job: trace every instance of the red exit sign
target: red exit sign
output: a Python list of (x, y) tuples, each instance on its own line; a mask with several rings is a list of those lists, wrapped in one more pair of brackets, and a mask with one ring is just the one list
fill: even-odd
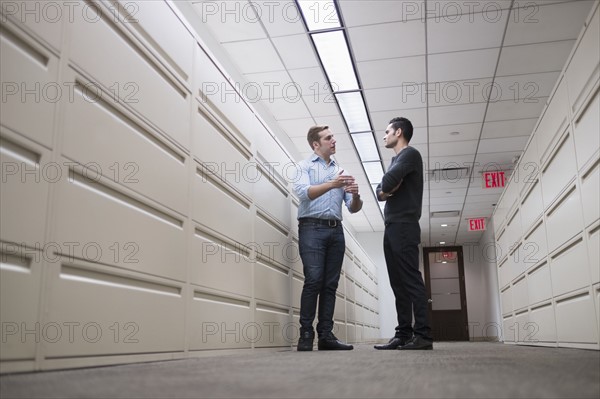
[(475, 218), (471, 219), (467, 219), (468, 223), (469, 231), (484, 231), (485, 229), (485, 222), (486, 218)]
[(484, 188), (488, 189), (495, 188), (500, 188), (505, 187), (506, 180), (504, 171), (498, 171), (494, 172), (483, 172), (483, 184)]

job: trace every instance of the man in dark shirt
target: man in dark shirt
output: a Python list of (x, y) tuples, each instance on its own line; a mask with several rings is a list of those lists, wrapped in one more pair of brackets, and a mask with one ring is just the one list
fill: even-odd
[[(407, 118), (393, 118), (387, 128), (384, 138), (385, 146), (394, 150), (396, 154), (377, 188), (377, 196), (380, 201), (386, 201), (384, 212), (385, 225), (384, 242), (384, 252), (391, 286), (395, 296), (398, 322), (395, 335), (387, 344), (375, 345), (375, 349), (434, 349), (428, 317), (428, 304), (425, 287), (419, 268), (419, 255), (420, 231), (419, 220), (421, 216), (423, 188), (423, 163), (420, 153), (414, 148), (408, 146), (413, 134), (413, 125)], [(412, 322), (413, 311), (415, 321), (413, 329)]]

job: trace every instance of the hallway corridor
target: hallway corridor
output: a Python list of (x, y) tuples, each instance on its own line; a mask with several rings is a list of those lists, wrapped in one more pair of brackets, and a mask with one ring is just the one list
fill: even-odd
[(12, 398), (218, 398), (502, 398), (598, 398), (600, 394), (600, 352), (561, 348), (519, 347), (497, 343), (444, 343), (435, 343), (434, 351), (415, 352), (377, 351), (367, 344), (360, 345), (352, 352), (328, 352), (262, 351), (161, 362), (27, 374), (4, 375), (0, 377), (0, 396), (5, 399)]

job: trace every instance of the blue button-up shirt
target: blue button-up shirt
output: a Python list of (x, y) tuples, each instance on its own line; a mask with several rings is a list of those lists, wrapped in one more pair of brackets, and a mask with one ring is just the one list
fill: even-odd
[(308, 196), (309, 187), (313, 185), (318, 185), (335, 179), (340, 170), (336, 162), (332, 158), (328, 166), (323, 159), (316, 154), (312, 154), (310, 157), (298, 163), (297, 171), (298, 173), (294, 182), (294, 190), (300, 199), (300, 203), (298, 213), (298, 218), (307, 217), (323, 219), (329, 219), (342, 220), (342, 203), (344, 201), (349, 211), (352, 200), (352, 194), (345, 192), (343, 187), (331, 189), (316, 199), (311, 200)]

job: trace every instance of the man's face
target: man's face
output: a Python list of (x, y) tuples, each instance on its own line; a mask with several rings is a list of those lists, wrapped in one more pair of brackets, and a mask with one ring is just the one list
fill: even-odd
[(398, 140), (398, 136), (396, 133), (401, 129), (398, 129), (394, 130), (393, 125), (394, 124), (389, 124), (386, 129), (385, 134), (383, 138), (385, 145), (386, 148), (394, 148)]
[(336, 150), (336, 141), (333, 135), (329, 129), (325, 129), (319, 133), (319, 141), (315, 147), (315, 152), (325, 155), (330, 155), (335, 154)]

